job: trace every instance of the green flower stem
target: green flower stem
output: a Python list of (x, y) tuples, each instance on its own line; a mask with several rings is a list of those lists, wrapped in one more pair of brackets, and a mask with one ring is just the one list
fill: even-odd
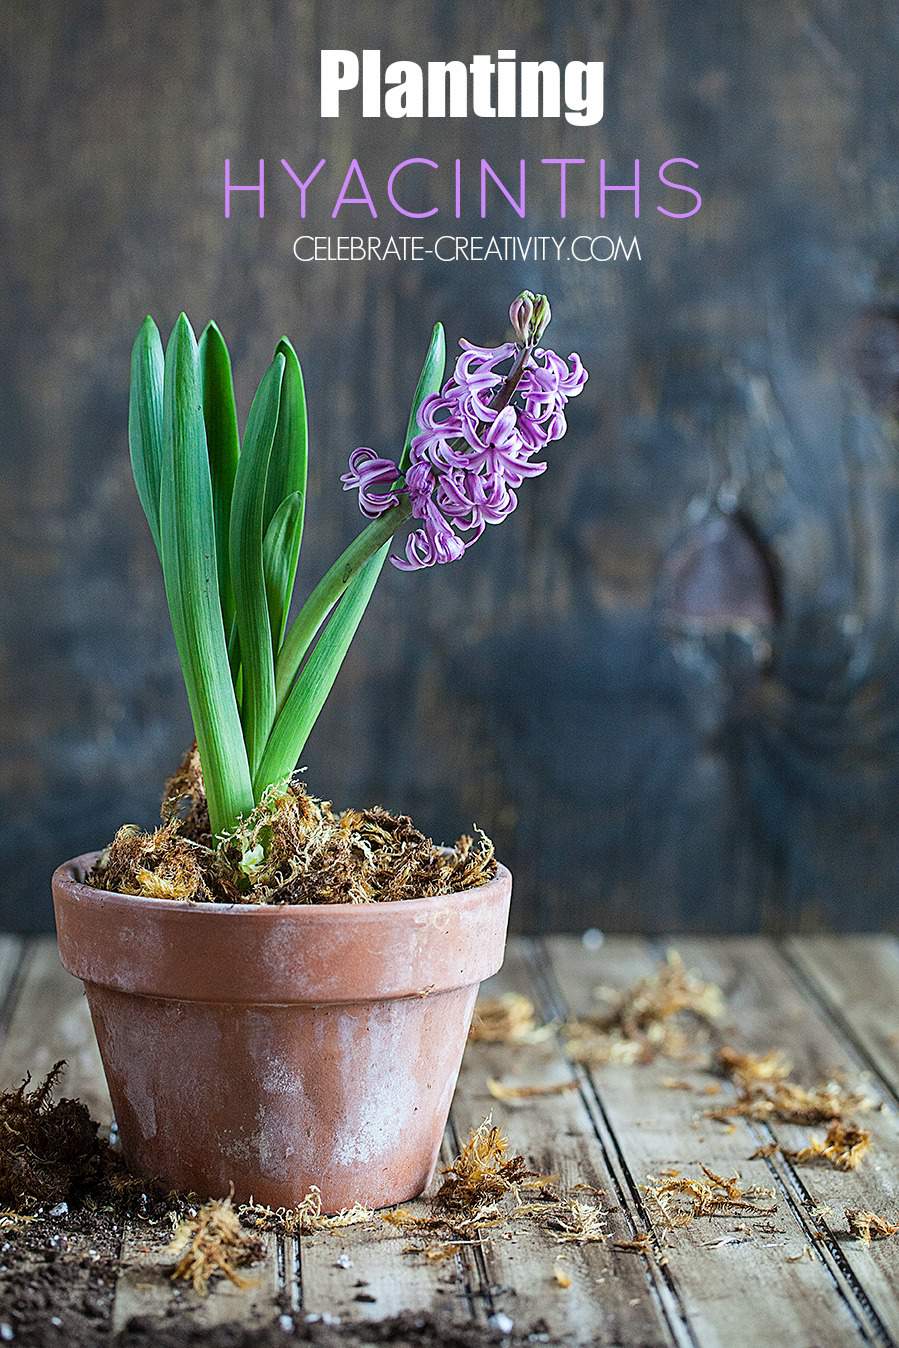
[(287, 632), (277, 660), (276, 673), (276, 695), (278, 711), (282, 708), (290, 691), (295, 676), (319, 628), (358, 572), (411, 516), (411, 505), (405, 496), (398, 505), (392, 507), (362, 530), (332, 565), (315, 587)]

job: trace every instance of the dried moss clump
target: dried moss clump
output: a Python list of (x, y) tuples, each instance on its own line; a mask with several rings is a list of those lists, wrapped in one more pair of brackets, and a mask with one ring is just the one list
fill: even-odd
[(718, 1064), (724, 1074), (743, 1091), (748, 1092), (754, 1091), (759, 1085), (784, 1081), (789, 1077), (792, 1071), (792, 1064), (780, 1049), (772, 1049), (760, 1054), (742, 1052), (729, 1046), (723, 1046), (718, 1053)]
[(577, 1089), (578, 1085), (576, 1078), (553, 1083), (510, 1085), (488, 1076), (486, 1083), (487, 1090), (493, 1098), (505, 1103), (514, 1103), (542, 1097), (559, 1095)]
[(651, 1175), (642, 1187), (648, 1199), (658, 1208), (664, 1225), (670, 1228), (685, 1227), (698, 1217), (746, 1217), (771, 1216), (776, 1210), (776, 1203), (769, 1202), (774, 1196), (774, 1189), (760, 1186), (743, 1187), (738, 1174), (727, 1177), (719, 1175), (705, 1165), (701, 1165), (702, 1176), (692, 1178), (673, 1171), (657, 1177)]
[(846, 1209), (846, 1217), (850, 1232), (854, 1236), (861, 1240), (866, 1244), (870, 1244), (872, 1240), (880, 1240), (889, 1238), (899, 1233), (899, 1223), (891, 1223), (885, 1218), (869, 1210), (853, 1209)]
[(790, 1079), (791, 1066), (779, 1049), (760, 1054), (742, 1053), (727, 1047), (719, 1051), (718, 1060), (721, 1070), (737, 1087), (737, 1099), (707, 1111), (708, 1116), (720, 1121), (743, 1117), (762, 1122), (772, 1120), (810, 1126), (838, 1121), (844, 1123), (853, 1112), (871, 1110), (875, 1102), (863, 1093), (850, 1090), (839, 1082), (826, 1081), (807, 1088)]
[(605, 1227), (605, 1213), (599, 1208), (575, 1198), (569, 1198), (566, 1203), (558, 1203), (542, 1222), (558, 1244), (574, 1243), (579, 1245), (599, 1243), (603, 1243), (608, 1239)]
[(370, 1222), (374, 1217), (374, 1212), (357, 1202), (352, 1207), (332, 1216), (323, 1215), (321, 1193), (318, 1185), (312, 1185), (303, 1200), (294, 1208), (280, 1207), (276, 1209), (252, 1202), (241, 1206), (238, 1211), (242, 1221), (253, 1229), (274, 1232), (284, 1235), (311, 1234), (318, 1231), (338, 1229)]
[(380, 808), (335, 812), (330, 803), (310, 795), (298, 779), (268, 789), (259, 803), (234, 832), (212, 845), (198, 760), (190, 754), (168, 784), (163, 801), (163, 826), (149, 834), (127, 824), (103, 853), (87, 881), (109, 891), (200, 902), (301, 904), (386, 902), (453, 893), (481, 885), (496, 873), (493, 845), (485, 835), (461, 837), (450, 852), (437, 846), (403, 816), (394, 816)]
[(509, 1155), (509, 1142), (499, 1127), (486, 1119), (472, 1132), (453, 1163), (442, 1172), (446, 1176), (435, 1198), (435, 1207), (439, 1212), (467, 1216), (477, 1214), (506, 1194), (531, 1173), (522, 1155)]
[(613, 1063), (629, 1064), (650, 1062), (658, 1055), (682, 1060), (695, 1048), (695, 1040), (688, 1036), (686, 1021), (689, 1016), (696, 1022), (716, 1023), (724, 1015), (725, 1006), (720, 988), (689, 973), (677, 952), (671, 951), (660, 968), (614, 997), (609, 1010), (569, 1021), (565, 1026), (567, 1054), (575, 1061), (591, 1066)]
[(177, 770), (165, 783), (161, 805), (161, 816), (164, 824), (176, 819), (180, 821), (182, 835), (193, 841), (209, 847), (212, 842), (211, 827), (203, 780), (198, 748), (195, 741), (188, 750)]
[(19, 1213), (31, 1211), (41, 1205), (73, 1200), (103, 1181), (110, 1164), (110, 1148), (98, 1137), (98, 1124), (91, 1119), (86, 1107), (77, 1100), (51, 1098), (66, 1065), (60, 1060), (39, 1086), (29, 1090), (30, 1076), (16, 1090), (0, 1093), (0, 1206)]
[(833, 1119), (824, 1139), (811, 1139), (807, 1146), (797, 1151), (783, 1151), (788, 1160), (798, 1164), (803, 1164), (821, 1160), (828, 1162), (836, 1168), (845, 1171), (857, 1169), (871, 1142), (871, 1133), (851, 1123), (845, 1123), (839, 1119)]
[(211, 1279), (220, 1273), (241, 1289), (253, 1284), (237, 1272), (238, 1267), (258, 1261), (264, 1251), (260, 1240), (242, 1229), (238, 1215), (229, 1197), (223, 1200), (212, 1200), (203, 1205), (195, 1215), (179, 1221), (166, 1253), (178, 1258), (171, 1275), (172, 1279), (189, 1281), (198, 1294), (205, 1295)]
[[(467, 1244), (484, 1244), (494, 1229), (504, 1229), (509, 1235), (527, 1222), (546, 1232), (555, 1243), (584, 1245), (606, 1241), (605, 1212), (601, 1207), (583, 1201), (572, 1192), (560, 1195), (555, 1188), (556, 1177), (539, 1174), (529, 1169), (523, 1156), (511, 1153), (508, 1137), (488, 1118), (472, 1131), (452, 1164), (441, 1171), (446, 1178), (432, 1201), (430, 1214), (420, 1215), (403, 1207), (382, 1215), (385, 1222), (424, 1238), (426, 1243), (407, 1246), (405, 1252), (419, 1254), (430, 1260), (443, 1260)], [(579, 1185), (574, 1188), (598, 1192), (589, 1186)]]
[(88, 882), (109, 891), (155, 898), (208, 901), (214, 897), (207, 879), (208, 864), (203, 849), (180, 835), (178, 821), (173, 820), (149, 834), (130, 824), (121, 827), (110, 845), (101, 854), (95, 867), (88, 877)]
[(537, 1021), (536, 1008), (532, 1000), (521, 993), (509, 992), (496, 997), (480, 999), (477, 1004), (468, 1038), (474, 1042), (511, 1045), (540, 1043), (552, 1035), (554, 1027), (550, 1024), (539, 1025)]

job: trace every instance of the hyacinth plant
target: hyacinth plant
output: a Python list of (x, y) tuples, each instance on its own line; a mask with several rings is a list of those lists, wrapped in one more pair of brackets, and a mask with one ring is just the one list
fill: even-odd
[(576, 354), (566, 360), (539, 344), (551, 317), (547, 297), (523, 292), (509, 309), (514, 339), (492, 348), (463, 342), (451, 377), (444, 383), (446, 354), (443, 325), (435, 325), (414, 394), (402, 450), (396, 458), (382, 457), (366, 446), (353, 450), (342, 484), (355, 491), (368, 523), (312, 589), (290, 626), (288, 619), (301, 550), (307, 493), (308, 423), (303, 374), (288, 338), (281, 338), (254, 397), (240, 440), (229, 353), (218, 327), (209, 323), (198, 343), (184, 313), (178, 318), (164, 352), (157, 326), (149, 316), (141, 327), (132, 354), (129, 437), (135, 483), (161, 562), (171, 620), (193, 720), (213, 834), (223, 838), (255, 807), (267, 789), (291, 777), (360, 622), (398, 529), (415, 521), (395, 565), (405, 572), (457, 560), (489, 525), (501, 523), (516, 507), (519, 486), (547, 466), (534, 457), (566, 432), (565, 405), (583, 387), (587, 375)]

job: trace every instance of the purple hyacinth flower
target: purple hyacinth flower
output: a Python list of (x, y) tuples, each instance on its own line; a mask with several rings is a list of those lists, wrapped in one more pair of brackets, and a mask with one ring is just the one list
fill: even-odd
[[(517, 341), (484, 348), (462, 340), (452, 374), (439, 393), (429, 396), (418, 410), (419, 433), (413, 438), (403, 488), (418, 526), (408, 535), (404, 558), (390, 558), (400, 570), (413, 570), (457, 560), (489, 525), (501, 523), (517, 506), (517, 490), (527, 478), (544, 473), (547, 464), (533, 458), (566, 433), (566, 402), (582, 391), (588, 375), (576, 353), (566, 360), (550, 349), (536, 346), (551, 317), (547, 297), (523, 292), (509, 310)], [(349, 470), (342, 479), (346, 489), (357, 488), (361, 511), (373, 519), (398, 501), (396, 464), (362, 447), (350, 455)]]
[(465, 545), (454, 532), (451, 525), (446, 521), (433, 501), (428, 500), (425, 506), (422, 526), (410, 533), (406, 541), (405, 558), (390, 557), (393, 565), (401, 570), (416, 570), (457, 560), (465, 550)]
[[(359, 447), (351, 453), (348, 463), (348, 471), (340, 477), (344, 490), (358, 489), (360, 510), (369, 518), (377, 518), (389, 508), (398, 504), (399, 494), (391, 488), (400, 476), (398, 466), (391, 460), (377, 456), (373, 450), (367, 447)], [(385, 487), (389, 490), (378, 492), (373, 489)]]

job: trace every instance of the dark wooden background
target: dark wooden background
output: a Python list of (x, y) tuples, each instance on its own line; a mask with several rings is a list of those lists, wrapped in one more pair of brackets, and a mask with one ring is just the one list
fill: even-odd
[[(445, 839), (479, 822), (515, 872), (518, 927), (716, 930), (895, 926), (899, 854), (899, 509), (896, 467), (899, 12), (892, 0), (606, 0), (602, 3), (396, 1), (387, 5), (227, 0), (197, 3), (4, 0), (3, 13), (0, 341), (3, 470), (1, 543), (2, 925), (49, 925), (48, 874), (58, 860), (105, 841), (122, 820), (153, 821), (160, 785), (190, 733), (155, 555), (130, 481), (125, 434), (128, 347), (148, 309), (167, 330), (182, 305), (198, 325), (214, 315), (233, 345), (242, 405), (282, 330), (299, 345), (314, 415), (312, 502), (302, 581), (321, 571), (359, 522), (336, 480), (353, 445), (395, 445), (430, 322), (443, 317), (453, 338), (499, 339), (509, 298), (524, 284), (552, 292), (555, 343), (580, 350), (593, 376), (546, 476), (524, 488), (520, 512), (455, 566), (420, 575), (386, 573), (306, 759), (311, 787), (343, 803), (384, 802)], [(222, 164), (331, 161), (331, 192), (356, 153), (382, 200), (384, 171), (406, 153), (514, 168), (519, 155), (607, 156), (611, 170), (680, 154), (700, 162), (704, 211), (686, 224), (658, 217), (651, 191), (636, 228), (645, 262), (617, 267), (295, 264), (296, 192), (273, 174), (266, 221), (238, 199), (232, 221), (221, 219)], [(537, 123), (318, 121), (318, 49), (381, 46), (386, 58), (445, 59), (513, 45), (527, 58), (607, 60), (606, 119), (593, 130)], [(566, 232), (603, 232), (584, 192), (573, 192)], [(609, 211), (608, 232), (634, 233), (627, 197)], [(535, 193), (528, 229), (560, 231)], [(481, 232), (473, 194), (468, 216), (441, 229)], [(495, 210), (492, 229), (521, 231), (511, 211)]]

